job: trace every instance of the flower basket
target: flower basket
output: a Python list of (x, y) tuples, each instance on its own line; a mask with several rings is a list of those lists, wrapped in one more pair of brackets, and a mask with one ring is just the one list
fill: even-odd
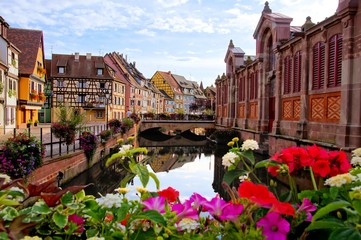
[(82, 132), (82, 133), (79, 139), (80, 139), (82, 149), (84, 150), (84, 153), (87, 159), (90, 160), (93, 158), (97, 145), (97, 139), (95, 135), (88, 131), (84, 131), (86, 132)]
[(57, 138), (65, 140), (66, 144), (69, 145), (75, 142), (76, 129), (72, 127), (67, 124), (57, 123), (53, 123), (51, 128), (52, 130), (52, 132)]
[(36, 90), (31, 90), (30, 95), (30, 99), (33, 100), (37, 100), (38, 98), (38, 94)]
[(38, 96), (39, 96), (39, 100), (41, 101), (45, 101), (46, 99), (45, 94), (42, 92), (40, 92)]

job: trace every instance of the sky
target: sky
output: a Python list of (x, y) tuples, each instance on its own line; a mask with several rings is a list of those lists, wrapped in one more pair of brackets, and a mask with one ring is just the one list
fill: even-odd
[[(255, 42), (253, 35), (265, 4), (265, 0), (63, 0), (59, 1), (51, 0), (0, 0), (0, 15), (9, 23), (10, 27), (42, 30), (44, 35), (45, 57), (50, 60), (52, 54), (73, 54), (77, 52), (83, 55), (87, 53), (103, 56), (107, 53), (114, 52), (122, 53), (127, 58), (128, 62), (135, 62), (137, 68), (147, 78), (151, 78), (156, 71), (170, 71), (175, 74), (184, 76), (187, 80), (202, 82), (204, 87), (213, 85), (218, 75), (222, 75), (226, 68), (224, 58), (231, 38), (235, 46), (242, 48), (246, 55), (255, 55)], [(307, 18), (309, 15), (315, 24), (334, 14), (337, 8), (338, 0), (269, 0), (269, 5), (273, 12), (281, 13), (293, 18), (292, 26), (302, 26)]]

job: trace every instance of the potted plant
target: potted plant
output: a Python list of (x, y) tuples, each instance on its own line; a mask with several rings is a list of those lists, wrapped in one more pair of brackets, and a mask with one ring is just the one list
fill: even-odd
[(34, 122), (34, 126), (37, 126), (39, 122), (37, 121), (39, 120), (35, 120)]
[(32, 100), (36, 100), (38, 98), (38, 94), (36, 90), (34, 88), (32, 91), (31, 89), (30, 96), (31, 101)]
[(27, 128), (31, 128), (30, 127), (33, 123), (32, 119), (29, 119), (27, 122)]

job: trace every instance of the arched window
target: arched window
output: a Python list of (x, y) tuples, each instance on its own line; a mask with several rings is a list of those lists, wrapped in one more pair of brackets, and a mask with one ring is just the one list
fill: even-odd
[(313, 50), (313, 74), (312, 85), (312, 89), (319, 89), (323, 88), (324, 84), (325, 72), (325, 43), (323, 42), (319, 42), (314, 45)]
[(291, 68), (292, 60), (290, 56), (286, 56), (284, 60), (284, 65), (283, 84), (284, 94), (289, 94), (291, 91)]
[(328, 63), (329, 65), (328, 72), (328, 80), (327, 87), (333, 87), (340, 86), (341, 84), (342, 61), (342, 34), (338, 34), (333, 36), (329, 39)]
[(297, 51), (293, 58), (293, 93), (300, 92), (301, 88), (301, 51)]

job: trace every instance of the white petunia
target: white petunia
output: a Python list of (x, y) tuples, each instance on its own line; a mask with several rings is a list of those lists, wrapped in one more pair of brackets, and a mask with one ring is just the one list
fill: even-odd
[(196, 220), (188, 218), (184, 218), (178, 223), (177, 227), (182, 231), (186, 230), (189, 233), (193, 230), (197, 229), (199, 227), (199, 223)]
[(232, 165), (238, 157), (235, 153), (231, 152), (229, 152), (223, 156), (222, 159), (222, 165), (226, 167), (228, 167)]
[(353, 156), (360, 157), (361, 157), (361, 148), (358, 148), (352, 151), (353, 155)]
[(353, 166), (358, 166), (356, 165), (361, 166), (361, 157), (359, 156), (354, 156), (353, 158), (352, 156), (351, 163)]
[(355, 176), (354, 176), (349, 173), (344, 173), (346, 174), (340, 174), (333, 177), (329, 178), (325, 181), (325, 185), (340, 187), (345, 184), (351, 183), (355, 178)]
[(245, 140), (242, 145), (241, 148), (242, 151), (252, 150), (256, 150), (259, 149), (259, 145), (258, 145), (257, 141), (250, 139), (246, 140)]

